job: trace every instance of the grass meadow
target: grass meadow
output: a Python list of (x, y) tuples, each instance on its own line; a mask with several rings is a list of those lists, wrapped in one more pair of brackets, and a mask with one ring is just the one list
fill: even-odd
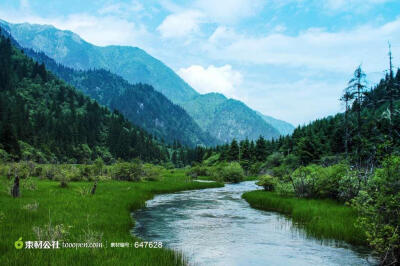
[[(145, 201), (151, 199), (156, 194), (223, 186), (219, 183), (204, 183), (192, 181), (185, 176), (184, 171), (176, 170), (172, 171), (168, 170), (163, 173), (163, 179), (159, 181), (149, 181), (133, 182), (112, 180), (99, 182), (95, 195), (88, 194), (94, 182), (70, 182), (66, 188), (60, 187), (60, 182), (33, 178), (26, 180), (21, 180), (21, 198), (11, 198), (9, 191), (9, 182), (6, 177), (0, 177), (0, 265), (182, 265), (186, 263), (184, 257), (177, 252), (164, 248), (160, 249), (140, 248), (110, 248), (110, 242), (126, 242), (133, 243), (140, 240), (129, 233), (135, 224), (131, 216), (132, 211), (145, 206)], [(57, 238), (69, 242), (99, 242), (108, 243), (108, 248), (48, 249), (16, 249), (13, 243), (21, 237), (23, 241)]]

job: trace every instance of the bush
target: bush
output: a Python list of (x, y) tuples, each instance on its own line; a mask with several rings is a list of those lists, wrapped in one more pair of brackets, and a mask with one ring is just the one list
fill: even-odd
[(93, 172), (96, 176), (103, 175), (104, 163), (102, 159), (101, 158), (97, 158), (94, 163), (92, 167), (93, 168)]
[(249, 171), (250, 175), (258, 175), (262, 172), (263, 168), (263, 163), (261, 162), (257, 162), (253, 164), (250, 167)]
[(220, 173), (219, 173), (224, 181), (229, 182), (237, 183), (243, 181), (244, 177), (245, 177), (244, 172), (242, 168), (238, 162), (231, 162), (221, 169)]
[(118, 163), (114, 165), (114, 168), (113, 179), (119, 180), (130, 181), (140, 181), (143, 174), (143, 167), (141, 162), (137, 161), (132, 163), (126, 162)]
[(314, 197), (318, 195), (317, 186), (318, 179), (324, 169), (320, 166), (316, 165), (310, 165), (306, 167), (302, 166), (296, 169), (291, 175), (292, 184), (295, 192), (296, 196), (301, 197)]
[(400, 199), (400, 157), (393, 156), (385, 160), (381, 169), (377, 169), (374, 175), (369, 181), (365, 190), (360, 192), (358, 196), (353, 201), (361, 216), (358, 221), (358, 226), (366, 231), (367, 239), (376, 252), (381, 256), (381, 265), (397, 265), (400, 260), (400, 217), (399, 213)]
[(349, 201), (357, 196), (362, 186), (362, 182), (357, 171), (352, 171), (348, 170), (346, 174), (342, 176), (343, 177), (339, 180), (338, 189), (338, 199), (341, 201), (345, 202)]
[(162, 178), (161, 173), (163, 169), (163, 167), (150, 164), (144, 164), (143, 167), (143, 179), (147, 181), (160, 181)]
[(217, 164), (218, 160), (219, 162), (220, 156), (220, 155), (216, 153), (215, 154), (213, 153), (210, 157), (203, 161), (203, 164), (207, 166), (211, 166)]
[(209, 174), (208, 168), (204, 166), (197, 164), (188, 169), (188, 172), (187, 170), (186, 175), (192, 177), (192, 178), (196, 178), (200, 176), (208, 176)]
[(75, 166), (71, 166), (66, 172), (67, 178), (71, 181), (80, 181), (84, 178), (83, 177), (79, 168)]
[(282, 164), (284, 160), (284, 156), (283, 154), (278, 152), (274, 152), (274, 153), (268, 156), (266, 161), (269, 168), (277, 167), (281, 165)]
[(41, 176), (42, 178), (46, 178), (50, 180), (53, 180), (55, 177), (58, 171), (57, 167), (56, 167), (53, 165), (48, 165), (45, 167), (44, 168), (42, 172), (42, 176)]
[(6, 152), (5, 150), (1, 149), (0, 150), (0, 162), (6, 162), (10, 160), (11, 159), (11, 155)]
[(275, 185), (275, 190), (278, 195), (285, 197), (293, 196), (294, 192), (294, 190), (292, 184), (287, 182), (277, 182), (276, 187)]
[(338, 199), (340, 193), (339, 189), (340, 185), (340, 182), (350, 171), (348, 166), (344, 164), (338, 164), (319, 169), (319, 172), (317, 172), (318, 177), (317, 188), (318, 197), (327, 198)]
[(256, 184), (263, 187), (265, 191), (275, 191), (276, 186), (278, 182), (279, 181), (275, 178), (269, 175), (264, 175), (260, 177), (258, 182)]

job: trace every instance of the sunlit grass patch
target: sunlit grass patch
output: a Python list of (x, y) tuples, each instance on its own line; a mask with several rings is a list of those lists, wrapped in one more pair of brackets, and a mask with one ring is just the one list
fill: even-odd
[(359, 228), (355, 226), (357, 215), (356, 211), (350, 207), (331, 200), (311, 199), (305, 199), (293, 197), (282, 197), (272, 192), (260, 191), (252, 191), (243, 194), (243, 198), (253, 207), (261, 210), (278, 212), (286, 215), (290, 217), (296, 226), (304, 230), (310, 236), (320, 239), (326, 239), (339, 240), (356, 245), (366, 245), (365, 233)]

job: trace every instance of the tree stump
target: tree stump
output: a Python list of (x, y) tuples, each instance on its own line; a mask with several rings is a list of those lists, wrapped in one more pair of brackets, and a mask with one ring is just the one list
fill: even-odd
[(12, 197), (14, 197), (15, 198), (20, 196), (19, 181), (19, 176), (16, 176), (14, 180), (14, 184), (12, 188), (11, 193)]
[(96, 191), (97, 185), (97, 181), (95, 181), (93, 188), (92, 186), (91, 194), (94, 195)]

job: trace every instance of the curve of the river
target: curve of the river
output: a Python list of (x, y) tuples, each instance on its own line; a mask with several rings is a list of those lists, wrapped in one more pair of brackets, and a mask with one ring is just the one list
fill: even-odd
[(344, 244), (322, 242), (312, 238), (306, 237), (304, 233), (293, 226), (290, 220), (279, 214), (257, 210), (250, 207), (248, 203), (240, 197), (243, 192), (259, 189), (253, 181), (236, 184), (226, 184), (225, 187), (181, 192), (172, 194), (159, 195), (147, 202), (146, 207), (133, 213), (136, 223), (133, 233), (146, 241), (162, 241), (165, 246), (182, 252), (188, 259), (190, 264), (199, 265), (369, 265), (367, 258), (371, 259), (367, 251)]

